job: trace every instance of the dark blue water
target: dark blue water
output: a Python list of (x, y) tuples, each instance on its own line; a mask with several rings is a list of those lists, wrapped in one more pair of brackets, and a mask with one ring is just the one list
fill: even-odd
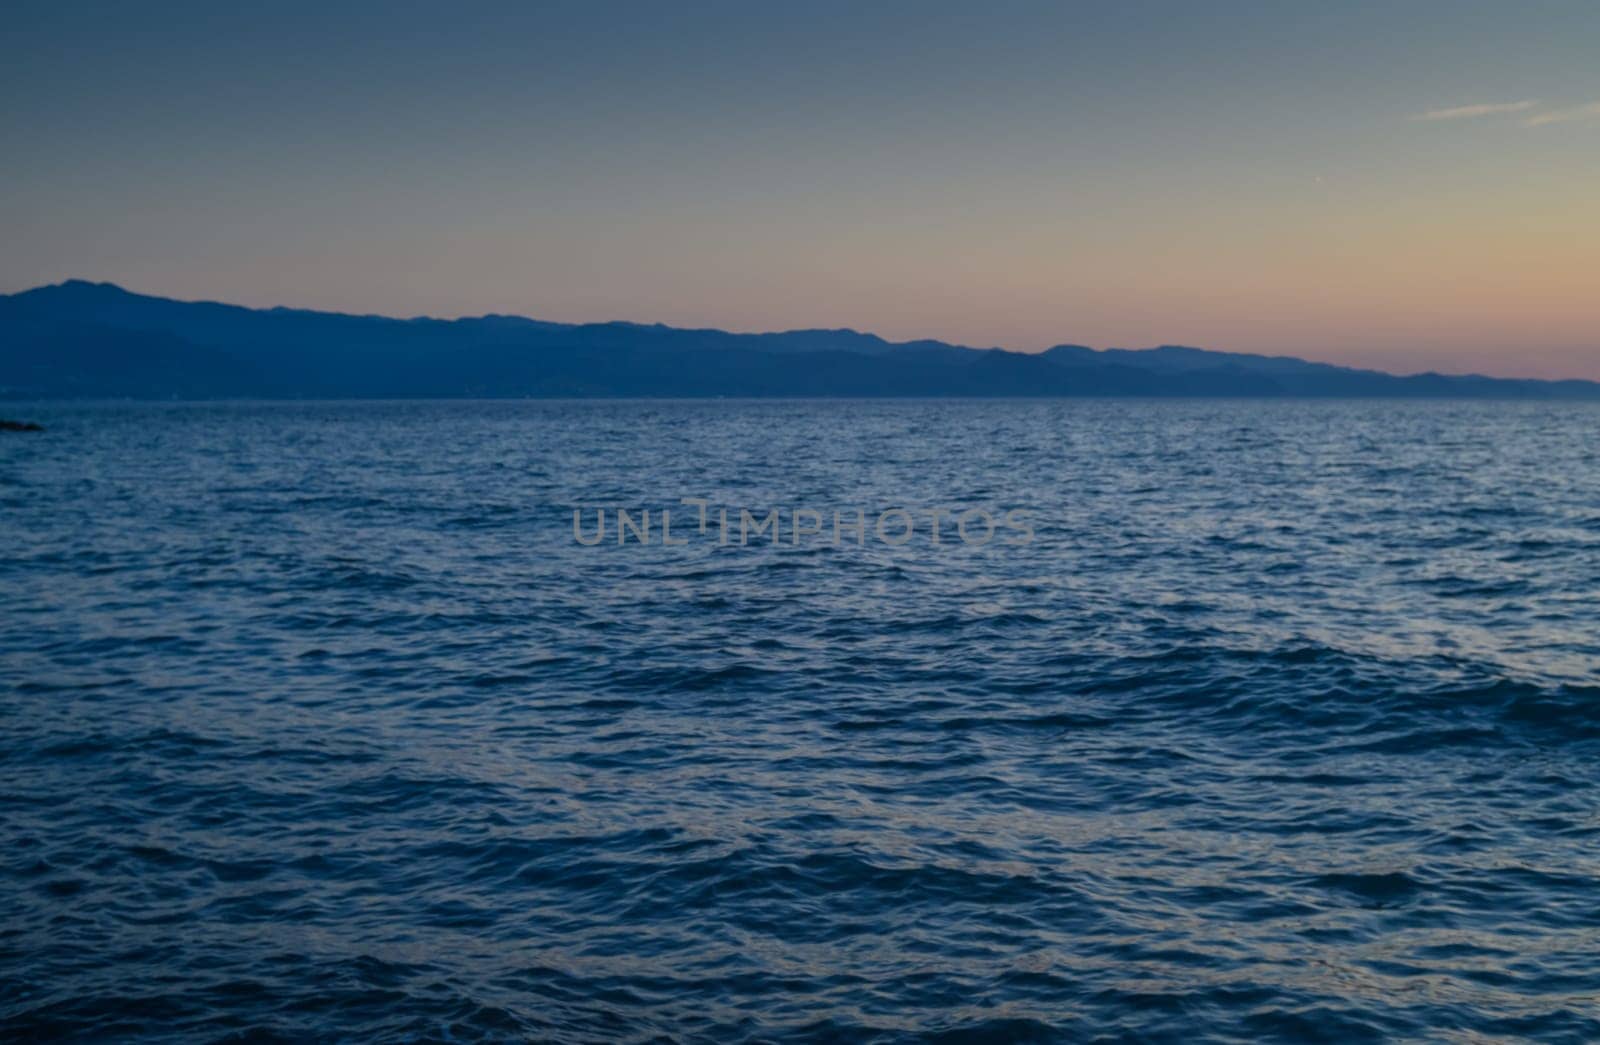
[[(1593, 452), (1600, 409), (1576, 405), (1320, 402), (497, 403), (31, 407), (49, 432), (0, 438), (0, 591), (0, 1030), (7, 1036), (183, 1040), (1182, 1040), (1600, 1038), (1600, 467)], [(579, 546), (571, 506), (678, 507), (683, 496), (735, 509), (1026, 508), (1036, 531), (1031, 543), (822, 542)]]

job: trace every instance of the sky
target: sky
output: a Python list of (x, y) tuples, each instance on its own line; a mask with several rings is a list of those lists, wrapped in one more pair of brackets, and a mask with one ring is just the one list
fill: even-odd
[(0, 292), (78, 277), (174, 297), (403, 315), (516, 313), (569, 323), (618, 319), (742, 330), (845, 326), (889, 336), (1033, 350), (1060, 343), (1133, 348), (1167, 343), (1291, 355), (1389, 370), (1600, 378), (1600, 5), (1589, 0), (1344, 2), (852, 3), (62, 4), (12, 0), (0, 36)]

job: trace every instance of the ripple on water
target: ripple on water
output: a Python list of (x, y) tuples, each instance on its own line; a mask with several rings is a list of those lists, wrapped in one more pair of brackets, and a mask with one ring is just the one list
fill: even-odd
[[(1594, 409), (1577, 404), (1012, 402), (39, 405), (48, 438), (0, 445), (8, 539), (0, 667), (0, 1029), (17, 1039), (753, 1041), (1600, 1039), (1595, 949), (1600, 721)], [(1023, 547), (580, 547), (570, 538), (572, 505), (671, 506), (686, 496), (743, 507), (1026, 507), (1038, 536)]]

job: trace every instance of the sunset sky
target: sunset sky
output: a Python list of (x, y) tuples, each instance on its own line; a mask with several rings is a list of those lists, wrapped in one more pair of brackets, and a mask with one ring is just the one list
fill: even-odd
[(9, 3), (0, 40), (1, 291), (79, 276), (170, 296), (408, 315), (513, 312), (560, 321), (623, 319), (748, 330), (827, 326), (1028, 350), (1063, 342), (1132, 348), (1171, 342), (1388, 368), (1600, 378), (1600, 4), (1581, 2), (1186, 3), (807, 3), (352, 5), (62, 5)]

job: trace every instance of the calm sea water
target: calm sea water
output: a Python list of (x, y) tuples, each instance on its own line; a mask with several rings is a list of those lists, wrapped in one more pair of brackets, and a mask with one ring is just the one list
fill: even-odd
[[(879, 1040), (1600, 1039), (1600, 409), (1532, 404), (1009, 401), (34, 405), (46, 434), (0, 436), (0, 844), (0, 1033), (127, 1040)], [(730, 507), (1027, 509), (1031, 543), (882, 542), (786, 545), (578, 545), (571, 506), (671, 507), (687, 496)]]

